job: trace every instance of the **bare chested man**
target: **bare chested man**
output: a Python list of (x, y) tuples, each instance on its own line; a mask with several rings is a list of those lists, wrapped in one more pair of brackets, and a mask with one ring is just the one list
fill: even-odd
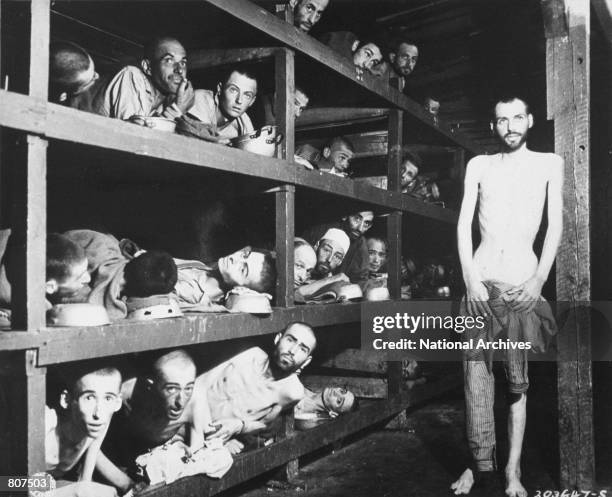
[[(111, 449), (118, 453), (117, 458), (122, 465), (129, 467), (133, 462), (135, 457), (155, 447), (168, 442), (180, 441), (187, 442), (192, 451), (200, 449), (204, 443), (203, 428), (196, 429), (195, 419), (210, 419), (205, 398), (192, 398), (196, 377), (196, 367), (191, 357), (184, 351), (179, 349), (163, 354), (154, 362), (148, 375), (128, 380), (122, 384), (121, 393), (123, 408), (112, 427), (111, 440), (112, 445)], [(223, 468), (211, 467), (213, 473)]]
[[(477, 156), (469, 162), (466, 173), (464, 196), (458, 223), (458, 247), (466, 290), (466, 310), (473, 315), (491, 315), (490, 300), (501, 296), (512, 311), (518, 313), (533, 312), (555, 258), (562, 231), (562, 193), (563, 161), (558, 155), (532, 152), (526, 146), (528, 131), (533, 125), (533, 117), (525, 100), (514, 97), (498, 101), (491, 127), (501, 141), (502, 153), (489, 156)], [(494, 471), (495, 431), (493, 416), (494, 378), (485, 360), (464, 360), (464, 380), (466, 400), (466, 419), (468, 439), (474, 462), (451, 487), (457, 495), (469, 493), (478, 473)], [(525, 355), (508, 357), (505, 364), (509, 379), (510, 401), (508, 426), (509, 438), (509, 454), (506, 469), (506, 494), (510, 497), (526, 497), (527, 493), (520, 481), (520, 461), (526, 418), (526, 393), (528, 386)], [(548, 201), (547, 216), (548, 226), (540, 260), (533, 251), (533, 244), (539, 228), (546, 199)], [(481, 243), (473, 253), (471, 231), (472, 221), (477, 201)], [(521, 370), (525, 375), (512, 373)]]

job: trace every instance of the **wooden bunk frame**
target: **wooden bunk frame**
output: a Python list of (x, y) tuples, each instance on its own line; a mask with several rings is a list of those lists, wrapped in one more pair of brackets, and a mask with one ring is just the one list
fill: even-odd
[[(421, 106), (385, 83), (366, 75), (362, 81), (356, 80), (354, 66), (333, 51), (272, 14), (246, 0), (202, 0), (277, 40), (284, 48), (250, 50), (239, 55), (249, 60), (274, 56), (279, 127), (287, 138), (276, 158), (267, 158), (176, 135), (170, 135), (48, 103), (48, 50), (50, 31), (50, 0), (31, 0), (30, 83), (28, 96), (0, 90), (0, 126), (21, 131), (27, 139), (18, 146), (23, 161), (17, 189), (13, 192), (18, 206), (13, 222), (14, 234), (26, 248), (19, 261), (25, 269), (14, 289), (13, 331), (0, 333), (0, 352), (9, 359), (2, 372), (11, 377), (16, 395), (11, 398), (20, 422), (13, 427), (12, 474), (32, 474), (44, 468), (44, 412), (47, 366), (75, 360), (274, 333), (293, 320), (302, 320), (316, 326), (360, 322), (360, 304), (294, 307), (292, 278), (295, 199), (296, 189), (306, 188), (361, 201), (389, 212), (387, 227), (389, 243), (389, 288), (392, 298), (399, 299), (402, 215), (417, 215), (454, 226), (458, 213), (418, 201), (400, 194), (400, 169), (404, 114), (438, 133), (443, 141), (462, 148), (469, 154), (480, 153), (479, 147), (442, 122), (435, 126)], [(245, 315), (203, 315), (146, 323), (120, 323), (102, 327), (51, 329), (46, 327), (44, 294), (47, 143), (54, 139), (158, 159), (171, 163), (173, 168), (188, 165), (267, 179), (276, 186), (273, 191), (276, 199), (276, 242), (279, 276), (276, 290), (278, 307), (267, 320)], [(388, 191), (346, 179), (303, 170), (293, 165), (294, 123), (286, 103), (294, 85), (294, 53), (300, 53), (385, 100), (390, 108), (379, 114), (388, 121)], [(294, 433), (289, 418), (284, 438), (271, 446), (240, 456), (228, 476), (216, 483), (204, 477), (190, 477), (165, 487), (148, 489), (147, 495), (211, 495), (268, 470), (289, 463), (288, 476), (295, 472), (297, 457), (389, 417), (456, 384), (452, 382), (433, 383), (406, 393), (401, 387), (401, 372), (397, 363), (388, 364), (389, 399), (307, 432)], [(202, 66), (229, 56), (226, 50), (190, 54), (191, 61)], [(582, 461), (564, 462), (580, 466)], [(564, 0), (547, 2), (565, 5)]]

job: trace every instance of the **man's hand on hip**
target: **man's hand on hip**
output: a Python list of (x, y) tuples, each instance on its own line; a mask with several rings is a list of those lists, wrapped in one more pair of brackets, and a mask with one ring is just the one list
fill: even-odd
[(540, 298), (543, 285), (544, 285), (545, 281), (536, 275), (533, 276), (521, 284), (514, 287), (507, 291), (506, 293), (510, 298), (506, 300), (509, 302), (512, 309), (517, 312), (529, 312), (533, 310)]
[(473, 316), (490, 316), (492, 313), (488, 303), (489, 297), (487, 289), (481, 281), (475, 280), (466, 281), (466, 305), (468, 313)]

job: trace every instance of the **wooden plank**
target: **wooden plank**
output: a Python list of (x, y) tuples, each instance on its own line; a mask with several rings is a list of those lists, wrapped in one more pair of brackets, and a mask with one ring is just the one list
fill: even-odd
[(275, 194), (276, 204), (276, 263), (277, 267), (276, 298), (276, 305), (284, 307), (291, 307), (294, 303), (294, 247), (295, 225), (295, 187), (292, 185), (285, 185)]
[(41, 332), (39, 364), (46, 365), (76, 360), (150, 350), (191, 345), (196, 343), (213, 342), (275, 333), (285, 328), (292, 321), (304, 321), (315, 327), (331, 324), (358, 322), (361, 316), (359, 304), (332, 304), (323, 306), (303, 306), (285, 309), (275, 308), (273, 314), (267, 317), (257, 317), (247, 314), (216, 314), (190, 315), (182, 318), (168, 319), (152, 322), (132, 322), (123, 321), (109, 326), (76, 328), (50, 328)]
[(32, 475), (45, 469), (45, 449), (44, 444), (45, 434), (44, 419), (45, 421), (46, 373), (45, 368), (39, 368), (36, 364), (37, 353), (33, 350), (28, 350), (20, 353), (21, 366), (13, 371), (15, 375), (10, 381), (12, 392), (11, 396), (12, 416), (12, 456), (13, 474), (20, 475)]
[[(589, 45), (590, 9), (588, 0), (576, 0), (572, 2), (545, 0), (542, 4), (547, 42), (548, 115), (555, 120), (555, 152), (565, 158), (564, 218), (563, 237), (557, 257), (556, 267), (557, 300), (567, 302), (581, 302), (590, 300), (590, 270), (589, 169), (590, 141), (589, 130), (590, 94), (589, 79), (590, 52)], [(559, 344), (560, 356), (574, 360), (562, 360), (558, 365), (560, 470), (561, 486), (565, 488), (591, 488), (595, 475), (590, 336), (590, 316), (586, 313), (579, 313), (566, 329)]]
[[(0, 125), (44, 135), (52, 139), (62, 140), (175, 162), (245, 175), (266, 178), (279, 183), (293, 184), (353, 199), (357, 198), (375, 205), (401, 210), (447, 223), (456, 224), (458, 212), (428, 204), (413, 198), (317, 171), (309, 171), (289, 166), (287, 162), (184, 137), (166, 133), (48, 103), (11, 92), (0, 91), (0, 107), (4, 110), (0, 115)], [(174, 170), (178, 164), (170, 164)]]
[(364, 402), (359, 411), (345, 414), (336, 419), (307, 431), (299, 432), (293, 436), (263, 448), (251, 451), (236, 457), (233, 466), (221, 480), (212, 480), (202, 476), (198, 476), (180, 479), (172, 484), (149, 488), (139, 495), (143, 497), (173, 497), (177, 495), (202, 497), (214, 495), (265, 472), (279, 466), (285, 462), (331, 444), (376, 423), (383, 421), (408, 408), (415, 407), (460, 386), (461, 380), (454, 376), (426, 385), (418, 386), (389, 400)]
[[(402, 243), (402, 213), (397, 211), (390, 214), (387, 219), (387, 240), (388, 244), (387, 251), (388, 278), (387, 285), (392, 299), (399, 299), (401, 296), (401, 265)], [(402, 144), (403, 136), (403, 112), (396, 110), (390, 110), (388, 126), (388, 153), (387, 164), (388, 190), (396, 192), (401, 195), (401, 166), (403, 158)]]
[(366, 351), (359, 349), (347, 349), (317, 365), (318, 366), (365, 372), (382, 374), (387, 372), (387, 363), (381, 357), (381, 355), (370, 351)]
[(346, 125), (358, 122), (365, 122), (383, 119), (388, 115), (388, 109), (384, 108), (355, 108), (341, 107), (337, 108), (333, 107), (321, 107), (317, 108), (312, 108), (304, 110), (301, 116), (297, 119), (296, 123), (297, 129), (303, 129), (307, 127), (317, 127), (324, 124)]
[(23, 350), (37, 347), (41, 342), (39, 332), (33, 332), (13, 330), (14, 331), (0, 331), (0, 351), (6, 351)]
[(282, 143), (277, 149), (277, 158), (293, 162), (295, 147), (295, 113), (294, 109), (295, 79), (295, 67), (294, 52), (286, 50), (278, 50), (274, 58), (275, 66), (275, 83), (274, 110), (278, 131), (282, 133), (284, 137)]
[(27, 135), (25, 142), (17, 146), (17, 163), (24, 163), (22, 167), (15, 167), (14, 182), (12, 186), (13, 204), (11, 212), (13, 231), (11, 236), (18, 250), (15, 255), (15, 266), (23, 268), (12, 287), (12, 328), (33, 331), (38, 330), (44, 326), (46, 321), (45, 311), (46, 231), (46, 156), (47, 142), (37, 136)]
[(329, 386), (344, 386), (358, 397), (363, 398), (371, 398), (384, 399), (389, 397), (388, 382), (387, 378), (377, 378), (346, 376), (339, 376), (335, 374), (330, 376), (318, 375), (305, 375), (301, 377), (303, 384), (312, 391), (320, 391)]
[(48, 87), (49, 77), (48, 73), (49, 63), (50, 16), (50, 0), (31, 0), (31, 22), (30, 45), (30, 60), (29, 93), (32, 96), (46, 101), (48, 97)]
[(272, 47), (258, 47), (256, 48), (218, 49), (195, 49), (189, 50), (189, 70), (195, 70), (229, 64), (236, 64), (246, 62), (258, 61), (272, 57), (281, 49)]
[(453, 132), (446, 123), (440, 122), (438, 126), (432, 126), (430, 115), (418, 104), (384, 82), (366, 73), (361, 81), (357, 80), (354, 66), (342, 56), (308, 35), (300, 32), (297, 28), (288, 26), (285, 22), (264, 9), (248, 1), (240, 2), (228, 2), (224, 0), (204, 0), (208, 3), (213, 5), (227, 13), (274, 38), (291, 48), (315, 60), (335, 72), (349, 79), (373, 93), (380, 96), (396, 106), (410, 113), (422, 124), (433, 129), (450, 140), (468, 149), (474, 153), (481, 153), (478, 145), (465, 138), (461, 133)]

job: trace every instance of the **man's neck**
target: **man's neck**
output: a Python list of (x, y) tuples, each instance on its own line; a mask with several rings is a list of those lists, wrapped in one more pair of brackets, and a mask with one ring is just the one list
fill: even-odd
[(515, 160), (520, 159), (526, 155), (530, 152), (528, 148), (526, 143), (523, 143), (519, 148), (512, 150), (506, 149), (502, 151), (502, 159), (514, 161)]
[(226, 126), (236, 119), (237, 118), (231, 118), (231, 119), (225, 116), (221, 111), (219, 106), (217, 105), (215, 109), (217, 125), (219, 127), (224, 127)]
[(68, 417), (60, 417), (60, 432), (62, 440), (69, 443), (73, 447), (80, 445), (86, 441), (86, 439), (90, 438), (84, 428), (73, 424), (71, 419), (67, 416)]

